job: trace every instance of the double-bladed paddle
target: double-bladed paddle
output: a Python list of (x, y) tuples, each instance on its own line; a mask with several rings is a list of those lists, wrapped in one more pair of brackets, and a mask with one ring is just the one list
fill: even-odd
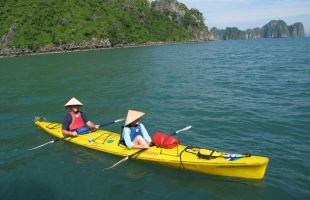
[[(69, 137), (62, 137), (64, 138), (59, 138), (52, 140), (40, 145), (33, 148), (27, 150), (34, 150), (42, 147), (46, 145), (54, 143), (58, 141), (63, 140), (67, 138), (71, 138)], [(114, 120), (114, 121), (99, 125), (99, 128), (105, 126), (119, 122), (126, 120), (123, 118), (119, 118), (121, 119)]]
[[(134, 153), (122, 159), (116, 163), (109, 167), (104, 169), (103, 171), (111, 169), (120, 164), (123, 162), (124, 162), (129, 159), (132, 158), (137, 155), (147, 150), (149, 148), (143, 148), (145, 149), (141, 149)], [(189, 130), (192, 126), (188, 126), (184, 128), (174, 132), (175, 133), (169, 134), (172, 136), (177, 134), (183, 131)]]

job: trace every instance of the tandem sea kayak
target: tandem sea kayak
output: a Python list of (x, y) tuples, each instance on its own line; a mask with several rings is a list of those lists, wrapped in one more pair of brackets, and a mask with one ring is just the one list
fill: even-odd
[[(186, 170), (202, 173), (221, 176), (254, 179), (263, 179), (265, 174), (269, 159), (266, 157), (250, 155), (251, 154), (233, 154), (211, 150), (203, 148), (179, 145), (171, 149), (166, 149), (154, 146), (151, 147), (131, 158), (134, 159), (144, 161), (169, 167)], [(73, 143), (95, 150), (123, 157), (130, 156), (141, 149), (130, 149), (123, 145), (119, 144), (120, 134), (104, 130), (98, 130), (88, 134), (62, 139), (66, 141)], [(60, 123), (37, 120), (35, 123), (38, 127), (50, 134), (58, 138), (63, 138), (62, 131), (62, 126)]]

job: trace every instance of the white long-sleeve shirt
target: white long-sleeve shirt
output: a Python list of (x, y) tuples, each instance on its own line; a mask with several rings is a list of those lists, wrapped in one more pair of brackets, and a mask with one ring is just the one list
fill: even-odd
[[(135, 144), (131, 140), (130, 133), (131, 135), (131, 129), (128, 127), (124, 127), (122, 134), (126, 145), (128, 148), (132, 148), (133, 144)], [(142, 123), (139, 123), (141, 129), (142, 135), (145, 140), (149, 145), (151, 141), (152, 141), (150, 136), (149, 135), (147, 131)]]

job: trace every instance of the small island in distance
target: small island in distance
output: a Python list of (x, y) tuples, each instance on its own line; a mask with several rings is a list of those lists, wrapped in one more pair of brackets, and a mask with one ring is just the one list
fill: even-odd
[(267, 23), (267, 24), (260, 28), (248, 29), (244, 31), (237, 29), (239, 28), (233, 27), (228, 27), (225, 29), (218, 29), (214, 26), (210, 31), (210, 39), (213, 40), (237, 40), (248, 39), (271, 38), (275, 38), (298, 37), (303, 37), (305, 36), (303, 23), (299, 22), (298, 22), (288, 26), (287, 23), (282, 20), (271, 20), (271, 21)]

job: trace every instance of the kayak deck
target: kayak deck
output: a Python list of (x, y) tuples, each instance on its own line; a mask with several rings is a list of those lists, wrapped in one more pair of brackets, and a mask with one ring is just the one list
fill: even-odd
[[(269, 159), (266, 157), (249, 155), (231, 154), (195, 147), (190, 147), (182, 145), (178, 145), (177, 147), (170, 149), (166, 149), (153, 146), (131, 158), (154, 163), (170, 167), (188, 170), (203, 173), (214, 175), (253, 179), (263, 179), (268, 163)], [(126, 157), (140, 150), (141, 149), (130, 149), (123, 145), (119, 145), (120, 134), (104, 130), (99, 130), (83, 135), (76, 136), (78, 137), (62, 139), (72, 143), (73, 143), (95, 150), (119, 156)], [(40, 128), (52, 135), (58, 138), (63, 138), (61, 124), (55, 122), (35, 121), (35, 124)]]

